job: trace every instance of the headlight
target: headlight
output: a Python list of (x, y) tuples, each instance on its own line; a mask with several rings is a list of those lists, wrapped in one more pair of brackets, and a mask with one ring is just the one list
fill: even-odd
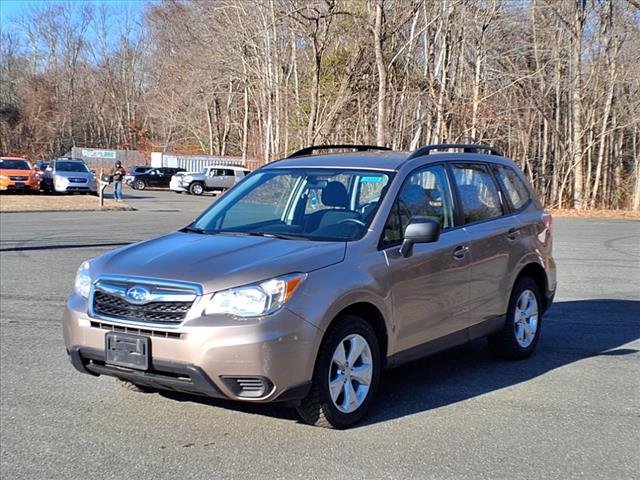
[(56, 176), (55, 179), (55, 184), (62, 187), (66, 187), (68, 184), (68, 179), (65, 177)]
[(205, 314), (228, 314), (243, 318), (262, 316), (271, 314), (283, 306), (291, 297), (308, 275), (304, 273), (295, 273), (272, 279), (253, 285), (239, 287), (217, 292), (212, 296), (205, 308)]
[(0, 175), (0, 180), (8, 180), (8, 176), (2, 175)]
[(82, 263), (77, 272), (75, 280), (75, 291), (81, 296), (88, 299), (90, 291), (91, 285), (91, 278), (89, 274), (90, 265), (90, 261), (86, 261)]

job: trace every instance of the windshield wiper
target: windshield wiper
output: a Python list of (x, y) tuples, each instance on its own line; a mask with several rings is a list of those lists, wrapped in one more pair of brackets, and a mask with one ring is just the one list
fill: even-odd
[(251, 231), (249, 232), (245, 232), (249, 235), (254, 236), (271, 237), (280, 239), (293, 240), (309, 240), (309, 238), (304, 236), (295, 235), (283, 233), (270, 232), (264, 231)]
[(212, 234), (212, 232), (199, 228), (190, 226), (186, 226), (179, 231), (184, 232), (186, 232), (202, 234)]

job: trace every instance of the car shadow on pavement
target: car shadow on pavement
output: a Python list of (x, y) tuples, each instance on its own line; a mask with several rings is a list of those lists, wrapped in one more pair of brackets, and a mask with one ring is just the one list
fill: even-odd
[[(536, 351), (530, 358), (520, 361), (501, 360), (490, 353), (485, 338), (396, 368), (384, 373), (377, 397), (365, 419), (353, 428), (360, 428), (449, 405), (531, 380), (555, 369), (595, 356), (618, 356), (639, 353), (635, 348), (617, 348), (640, 338), (640, 301), (605, 299), (556, 302), (545, 315), (542, 327), (542, 335)], [(295, 420), (295, 410), (275, 404), (248, 404), (211, 399), (164, 391), (164, 396), (177, 400), (198, 402), (244, 412)]]
[[(129, 200), (148, 199), (153, 199), (156, 197), (151, 196), (136, 194), (132, 194), (125, 192), (123, 192), (123, 200), (125, 201)], [(115, 198), (113, 194), (114, 193), (106, 193), (105, 191), (104, 198), (107, 200), (114, 200)]]
[(378, 400), (360, 426), (368, 425), (442, 407), (531, 380), (553, 370), (591, 357), (602, 356), (627, 355), (637, 353), (635, 348), (617, 348), (640, 338), (640, 301), (605, 299), (556, 302), (544, 316), (540, 341), (534, 354), (527, 359), (519, 361), (503, 360), (492, 355), (484, 338), (439, 354), (419, 360), (386, 372), (378, 394)]

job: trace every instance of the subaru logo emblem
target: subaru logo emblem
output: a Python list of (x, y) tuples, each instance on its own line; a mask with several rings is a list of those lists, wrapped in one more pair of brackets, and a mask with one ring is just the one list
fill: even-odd
[(151, 292), (147, 288), (142, 286), (137, 285), (131, 287), (126, 291), (125, 296), (127, 301), (134, 304), (142, 304), (148, 301), (149, 297), (151, 296)]

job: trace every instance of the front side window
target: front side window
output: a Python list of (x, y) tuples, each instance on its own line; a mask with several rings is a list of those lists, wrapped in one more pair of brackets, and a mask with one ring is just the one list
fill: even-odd
[(239, 234), (326, 241), (346, 241), (358, 239), (364, 234), (383, 196), (379, 195), (363, 205), (357, 202), (364, 183), (378, 183), (381, 191), (390, 182), (391, 174), (371, 171), (362, 171), (339, 168), (302, 168), (280, 169), (274, 168), (256, 172), (226, 194), (190, 226), (190, 230), (211, 234)]
[(439, 222), (443, 231), (453, 227), (454, 223), (451, 192), (444, 166), (432, 166), (413, 173), (405, 182), (395, 201), (385, 228), (382, 243), (385, 246), (401, 243), (406, 228), (413, 217), (427, 217)]
[(501, 216), (503, 213), (497, 188), (493, 179), (486, 166), (478, 164), (453, 164), (453, 170), (454, 176), (462, 205), (464, 216), (464, 223), (469, 224)]
[(521, 178), (512, 168), (500, 165), (496, 165), (494, 168), (494, 172), (503, 184), (506, 193), (514, 209), (518, 210), (524, 206), (530, 199), (530, 194), (528, 189)]

